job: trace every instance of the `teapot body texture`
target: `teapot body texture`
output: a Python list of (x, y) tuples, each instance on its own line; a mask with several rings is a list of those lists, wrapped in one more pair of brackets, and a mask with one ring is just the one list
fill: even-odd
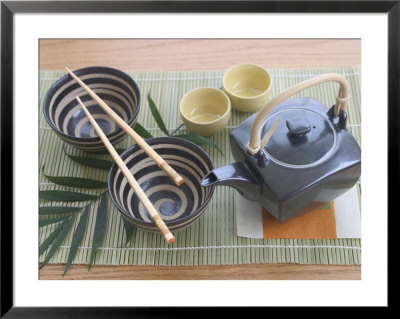
[[(275, 108), (267, 117), (261, 131), (261, 137), (273, 125), (274, 117), (280, 117), (281, 121), (271, 139), (254, 155), (250, 154), (247, 150), (251, 126), (255, 115), (251, 116), (231, 132), (231, 151), (236, 161), (246, 161), (254, 175), (258, 177), (260, 194), (256, 199), (266, 210), (280, 221), (284, 221), (308, 211), (325, 202), (331, 201), (351, 188), (358, 180), (361, 174), (361, 150), (351, 133), (346, 128), (347, 114), (341, 110), (338, 116), (333, 116), (333, 111), (314, 99), (308, 98), (300, 98), (285, 101)], [(246, 192), (240, 193), (248, 199), (255, 200), (246, 196)]]

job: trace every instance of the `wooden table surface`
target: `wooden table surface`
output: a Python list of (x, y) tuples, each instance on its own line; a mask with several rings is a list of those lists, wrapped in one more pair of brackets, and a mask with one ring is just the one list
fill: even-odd
[[(50, 39), (40, 41), (40, 70), (61, 70), (66, 66), (73, 70), (92, 65), (103, 65), (129, 71), (223, 70), (237, 63), (246, 62), (256, 63), (268, 68), (341, 68), (361, 65), (361, 40), (357, 39), (252, 39), (152, 39), (96, 40)], [(208, 280), (274, 279), (287, 280), (361, 280), (361, 265), (309, 265), (287, 264), (259, 264), (219, 266), (181, 266), (177, 267), (155, 266), (107, 266), (95, 265), (88, 273), (86, 265), (72, 265), (68, 273), (63, 278), (64, 265), (47, 264), (39, 273), (40, 279), (69, 280), (73, 279), (116, 280), (126, 279), (145, 280)], [(339, 47), (341, 54), (336, 54)]]

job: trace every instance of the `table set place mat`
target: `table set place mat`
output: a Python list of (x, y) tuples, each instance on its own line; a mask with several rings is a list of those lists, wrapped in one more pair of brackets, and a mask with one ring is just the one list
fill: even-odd
[(358, 238), (361, 238), (361, 219), (357, 189), (357, 186), (355, 186), (331, 202), (325, 203), (301, 216), (282, 222), (279, 221), (257, 203), (249, 201), (238, 194), (236, 196), (236, 206), (235, 206), (237, 226), (237, 235), (252, 238), (276, 239), (283, 238), (314, 239)]
[[(265, 233), (269, 237), (251, 238), (240, 235), (238, 220), (241, 216), (237, 209), (239, 194), (232, 188), (225, 186), (217, 186), (207, 208), (201, 217), (188, 227), (173, 233), (176, 239), (173, 244), (168, 245), (161, 234), (149, 232), (135, 227), (130, 241), (127, 242), (122, 217), (112, 202), (108, 200), (108, 217), (105, 236), (96, 254), (93, 265), (144, 265), (167, 266), (227, 265), (257, 263), (343, 264), (361, 264), (361, 238), (355, 230), (346, 228), (348, 219), (338, 218), (338, 200), (332, 204), (330, 230), (333, 234), (332, 223), (335, 222), (336, 237), (332, 235), (324, 238), (311, 233), (307, 236), (287, 228), (280, 239), (275, 228), (266, 228)], [(129, 70), (123, 70), (137, 82), (141, 93), (141, 103), (138, 122), (154, 136), (164, 136), (152, 117), (146, 97), (149, 92), (157, 107), (168, 129), (173, 130), (182, 123), (179, 111), (179, 102), (182, 96), (191, 89), (199, 87), (210, 87), (221, 88), (223, 71), (136, 72)], [(39, 165), (45, 169), (39, 173), (39, 190), (76, 190), (51, 183), (44, 175), (59, 176), (72, 176), (107, 181), (108, 172), (100, 169), (92, 168), (73, 162), (65, 153), (77, 156), (88, 156), (85, 152), (76, 149), (62, 141), (53, 131), (43, 117), (42, 104), (46, 93), (54, 82), (64, 75), (65, 71), (47, 71), (41, 70), (39, 76), (39, 86), (40, 99), (38, 116), (39, 126)], [(361, 114), (360, 97), (361, 67), (336, 69), (269, 69), (273, 78), (271, 97), (298, 83), (317, 75), (334, 72), (344, 75), (349, 82), (351, 98), (348, 108), (348, 128), (361, 146)], [(230, 151), (229, 133), (252, 114), (232, 110), (232, 116), (226, 128), (209, 138), (222, 150), (223, 156), (215, 149), (207, 146), (203, 147), (213, 161), (214, 167), (219, 167), (235, 162)], [(99, 203), (95, 202), (90, 208), (87, 227), (73, 264), (89, 264), (96, 213)], [(293, 97), (311, 97), (330, 107), (334, 103), (338, 90), (337, 84), (329, 82), (301, 92)], [(72, 240), (73, 233), (71, 231), (48, 263), (66, 263)], [(58, 225), (50, 224), (39, 228), (39, 246)], [(126, 148), (135, 144), (128, 136), (114, 147), (119, 148)], [(360, 203), (361, 182), (358, 181), (353, 191)], [(87, 194), (100, 195), (104, 190), (85, 190)], [(181, 134), (189, 133), (184, 126), (179, 130)], [(80, 206), (76, 203), (63, 203), (64, 206)], [(268, 216), (263, 213), (260, 218), (266, 223)], [(40, 205), (50, 205), (50, 202), (40, 201)], [(39, 256), (39, 262), (43, 261), (46, 254)], [(74, 220), (73, 228), (77, 227), (78, 219)], [(344, 237), (339, 234), (348, 231)], [(339, 212), (345, 212), (343, 206)]]

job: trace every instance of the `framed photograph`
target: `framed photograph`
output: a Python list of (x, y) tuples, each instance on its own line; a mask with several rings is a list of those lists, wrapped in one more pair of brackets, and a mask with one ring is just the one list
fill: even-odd
[[(231, 1), (1, 1), (1, 317), (54, 317), (61, 311), (69, 317), (181, 317), (188, 307), (232, 307), (389, 306), (388, 285), (388, 224), (398, 172), (399, 33), (400, 4), (396, 1)], [(283, 126), (260, 117), (264, 137), (254, 138), (255, 125), (249, 127), (249, 144), (241, 151), (240, 127), (269, 107), (281, 106), (281, 116), (296, 103), (308, 103), (314, 116), (319, 109), (329, 120), (333, 143), (343, 143), (343, 132), (353, 137), (344, 155), (347, 162), (343, 183), (337, 170), (331, 183), (348, 184), (352, 198), (320, 192), (306, 208), (299, 192), (292, 199), (290, 190), (299, 187), (305, 199), (313, 181), (301, 171), (332, 157), (320, 154), (330, 141), (326, 123), (321, 127), (302, 111), (307, 121), (286, 119)], [(272, 195), (283, 192), (282, 187), (274, 188), (270, 173), (265, 173), (269, 161), (286, 168), (288, 176), (300, 175), (285, 187), (286, 191), (278, 212), (258, 187), (266, 174)], [(281, 135), (289, 143), (283, 147), (302, 149), (302, 158), (282, 151)], [(258, 171), (243, 163), (241, 153), (257, 158)], [(309, 212), (295, 222), (284, 223), (303, 208)], [(282, 127), (291, 134), (276, 134)], [(280, 183), (286, 179), (282, 169)], [(204, 97), (208, 104), (199, 104)]]

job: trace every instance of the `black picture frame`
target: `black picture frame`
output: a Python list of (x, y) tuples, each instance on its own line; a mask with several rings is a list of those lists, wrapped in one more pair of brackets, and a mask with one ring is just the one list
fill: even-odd
[[(178, 318), (188, 309), (175, 307), (167, 308), (89, 307), (85, 308), (71, 307), (61, 308), (33, 307), (35, 308), (14, 307), (13, 298), (13, 213), (13, 179), (13, 111), (13, 25), (14, 13), (123, 13), (129, 12), (142, 13), (219, 13), (236, 12), (255, 13), (259, 12), (270, 13), (388, 13), (388, 160), (388, 196), (389, 212), (394, 209), (394, 199), (397, 194), (396, 186), (399, 176), (399, 160), (400, 128), (399, 122), (400, 82), (400, 5), (399, 0), (394, 1), (281, 1), (274, 1), (1, 1), (1, 136), (1, 209), (0, 213), (1, 231), (1, 263), (0, 267), (1, 277), (1, 309), (0, 316), (7, 318), (115, 318), (149, 317), (156, 318)], [(388, 236), (388, 248), (391, 243)], [(223, 309), (224, 315), (229, 314)], [(202, 315), (200, 311), (195, 315)]]

